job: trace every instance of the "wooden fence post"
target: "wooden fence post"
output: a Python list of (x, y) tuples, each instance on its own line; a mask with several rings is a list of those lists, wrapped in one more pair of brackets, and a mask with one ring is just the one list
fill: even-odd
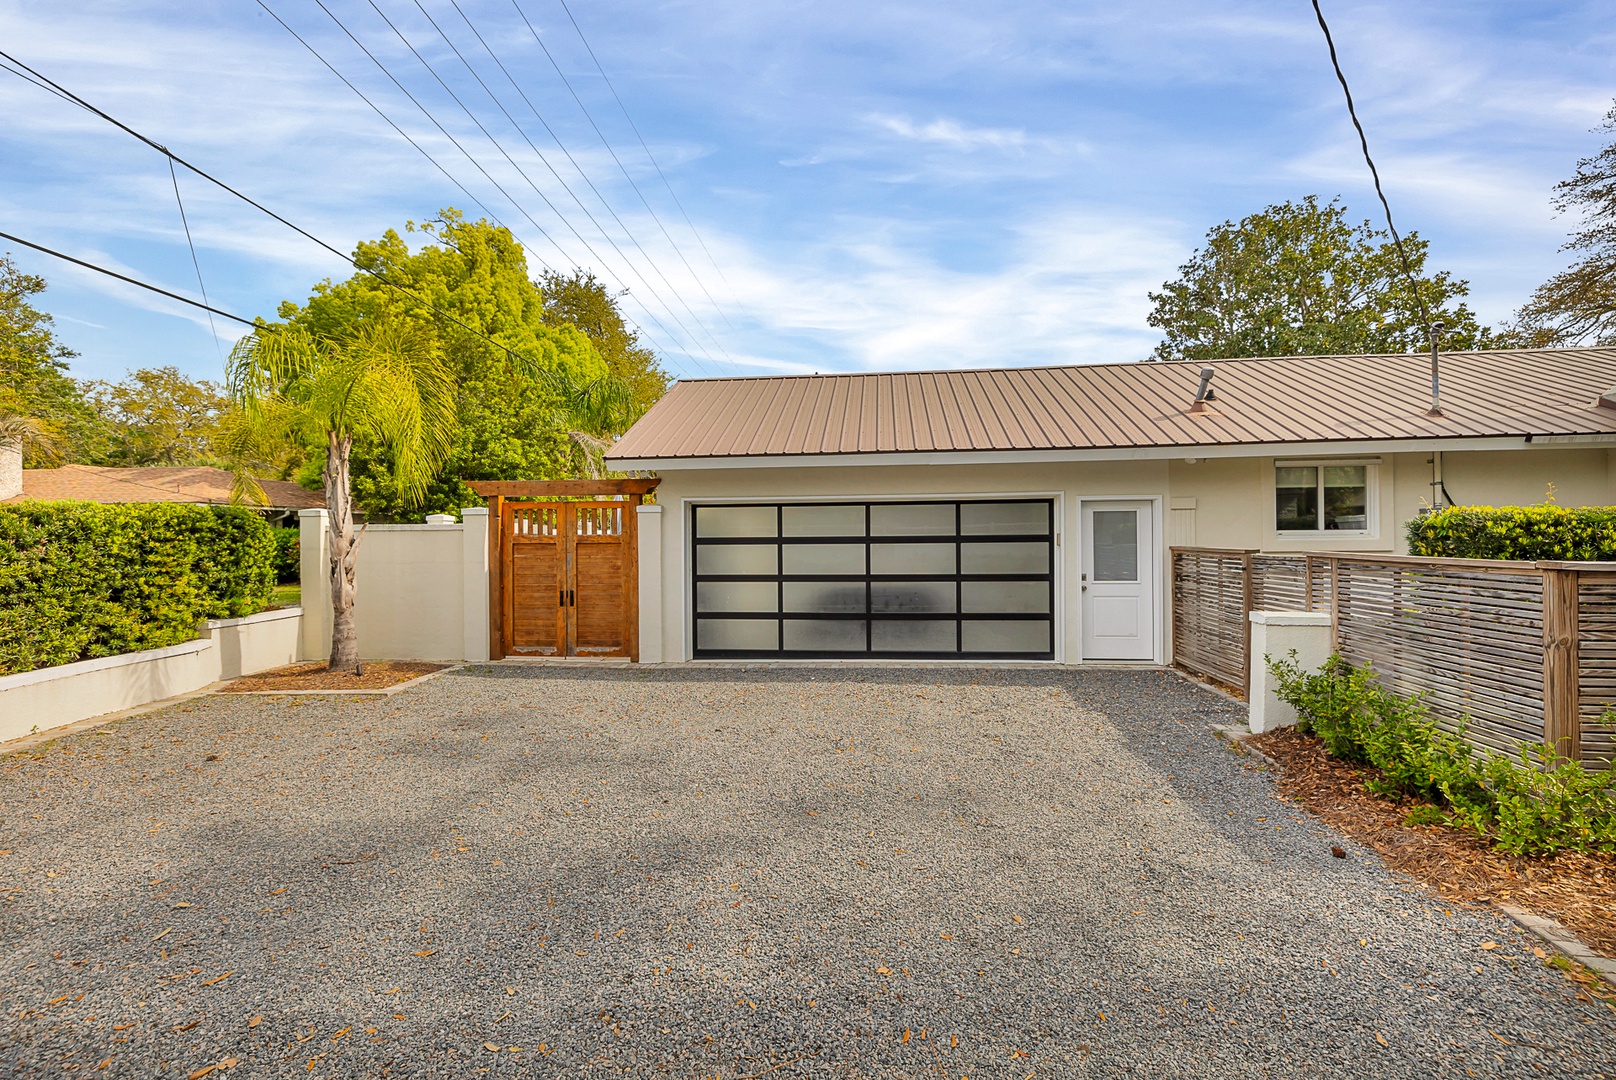
[(1579, 588), (1577, 571), (1563, 568), (1543, 568), (1543, 728), (1545, 745), (1554, 754), (1556, 762), (1581, 759), (1578, 616)]

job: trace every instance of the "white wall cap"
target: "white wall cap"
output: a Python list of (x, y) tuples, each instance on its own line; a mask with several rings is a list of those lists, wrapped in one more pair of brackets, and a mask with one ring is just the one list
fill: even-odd
[(302, 614), (301, 604), (268, 610), (241, 617), (222, 619), (204, 620), (200, 626), (208, 630), (271, 622), (292, 618), (300, 618)]
[(641, 514), (658, 514), (662, 513), (663, 509), (662, 505), (658, 504), (641, 504), (636, 507), (637, 512)]
[(1250, 611), (1249, 616), (1251, 623), (1275, 626), (1317, 626), (1326, 627), (1331, 625), (1331, 615), (1327, 612), (1285, 611), (1259, 611)]
[(488, 517), (489, 511), (485, 505), (478, 507), (469, 507), (463, 508), (461, 512), (462, 518), (469, 517)]
[(324, 508), (304, 508), (299, 510), (299, 518), (305, 518), (324, 517), (328, 516), (329, 511)]
[(215, 643), (209, 638), (197, 638), (171, 646), (79, 661), (63, 665), (41, 668), (0, 677), (0, 691), (106, 670), (113, 669), (174, 657), (197, 653), (213, 649)]
[(433, 526), (453, 525), (457, 523), (453, 514), (430, 514), (425, 516), (425, 524)]

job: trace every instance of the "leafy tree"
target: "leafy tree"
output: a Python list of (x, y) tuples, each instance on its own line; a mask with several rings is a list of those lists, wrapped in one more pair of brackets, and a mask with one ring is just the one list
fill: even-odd
[(625, 383), (629, 394), (628, 409), (636, 419), (667, 391), (671, 378), (660, 365), (653, 350), (642, 343), (637, 329), (631, 328), (622, 315), (617, 299), (589, 270), (575, 270), (567, 275), (547, 270), (539, 277), (538, 286), (542, 296), (544, 321), (551, 326), (571, 325), (583, 331), (604, 361), (610, 374)]
[[(356, 262), (410, 291), (407, 295), (363, 271), (340, 283), (320, 283), (304, 305), (282, 304), (280, 317), (317, 338), (340, 339), (351, 327), (382, 315), (417, 327), (434, 339), (453, 380), (457, 416), (449, 450), (440, 470), (418, 494), (401, 490), (387, 446), (360, 439), (352, 454), (353, 493), (357, 506), (375, 520), (395, 520), (422, 512), (453, 512), (478, 500), (465, 481), (480, 479), (548, 479), (576, 473), (580, 455), (569, 435), (567, 397), (588, 386), (610, 387), (614, 375), (584, 329), (546, 319), (544, 296), (530, 278), (523, 248), (506, 229), (481, 221), (467, 222), (457, 210), (445, 209), (436, 220), (407, 226), (430, 241), (415, 252), (391, 229), (378, 241), (359, 244)], [(316, 446), (298, 475), (305, 483), (313, 481), (323, 450)]]
[(248, 472), (291, 445), (324, 444), (322, 477), (331, 546), (330, 566), (333, 624), (329, 670), (355, 671), (359, 661), (353, 614), (356, 558), (361, 537), (355, 534), (350, 479), (351, 454), (357, 441), (382, 447), (391, 469), (391, 480), (401, 499), (419, 501), (452, 449), (456, 430), (454, 374), (429, 330), (406, 320), (381, 315), (341, 328), (340, 336), (315, 334), (299, 326), (262, 328), (238, 342), (229, 359), (228, 385), (236, 409), (229, 417), (221, 441), (237, 464), (237, 484), (242, 494), (262, 503), (263, 495)]
[(22, 273), (8, 256), (0, 255), (0, 416), (35, 420), (36, 436), (24, 441), (25, 464), (30, 467), (54, 463), (51, 447), (70, 460), (88, 460), (103, 433), (95, 412), (86, 402), (77, 384), (67, 374), (67, 361), (76, 354), (55, 338), (52, 317), (30, 305), (29, 299), (45, 290), (46, 282), (39, 276)]
[[(1271, 206), (1236, 223), (1226, 221), (1207, 232), (1205, 245), (1180, 267), (1180, 276), (1149, 295), (1155, 306), (1147, 321), (1165, 333), (1153, 359), (1201, 361), (1232, 357), (1412, 352), (1431, 346), (1418, 304), (1388, 234), (1368, 224), (1351, 225), (1338, 199), (1322, 205), (1312, 196)], [(1443, 272), (1424, 274), (1428, 243), (1412, 232), (1402, 239), (1418, 289), (1432, 318), (1445, 324), (1444, 348), (1480, 348), (1491, 340), (1461, 299), (1468, 294), (1468, 283)]]
[[(1582, 222), (1561, 250), (1585, 253), (1579, 261), (1539, 286), (1516, 314), (1514, 324), (1504, 330), (1510, 344), (1525, 347), (1546, 347), (1592, 342), (1599, 345), (1616, 345), (1616, 140), (1595, 155), (1580, 160), (1572, 177), (1556, 185), (1553, 206), (1561, 213), (1582, 212)], [(1616, 105), (1612, 106), (1597, 131), (1616, 132)]]
[(81, 384), (88, 401), (108, 423), (107, 445), (101, 456), (104, 463), (116, 466), (181, 465), (210, 463), (217, 459), (211, 444), (228, 401), (217, 384), (205, 380), (192, 382), (172, 366), (134, 371), (121, 383), (98, 381)]

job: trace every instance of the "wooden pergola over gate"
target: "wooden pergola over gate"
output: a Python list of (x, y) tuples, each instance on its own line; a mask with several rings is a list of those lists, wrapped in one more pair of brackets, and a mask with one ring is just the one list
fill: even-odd
[(477, 481), (469, 485), (489, 502), (491, 591), (497, 599), (490, 607), (490, 656), (495, 659), (513, 655), (568, 657), (586, 656), (638, 658), (637, 508), (660, 480)]

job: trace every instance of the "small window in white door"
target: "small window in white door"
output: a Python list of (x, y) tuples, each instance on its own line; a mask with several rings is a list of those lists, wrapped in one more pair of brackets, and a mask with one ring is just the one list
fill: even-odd
[(1134, 510), (1097, 510), (1092, 514), (1093, 542), (1093, 580), (1105, 582), (1134, 582), (1138, 580), (1138, 512)]

